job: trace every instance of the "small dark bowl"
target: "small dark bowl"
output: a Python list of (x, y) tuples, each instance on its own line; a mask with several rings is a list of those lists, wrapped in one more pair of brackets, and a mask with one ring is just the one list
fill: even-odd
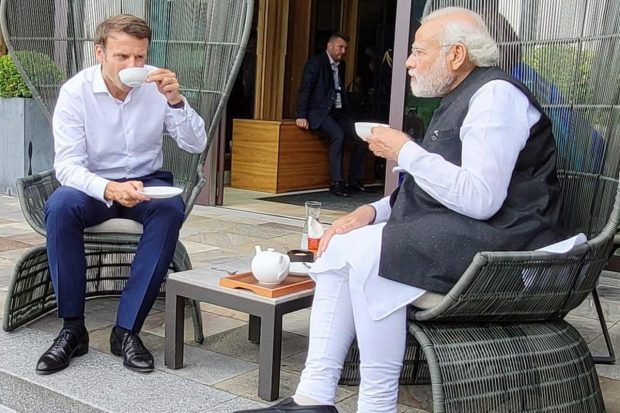
[(314, 254), (311, 250), (306, 250), (298, 249), (288, 250), (287, 254), (290, 258), (290, 262), (314, 262)]

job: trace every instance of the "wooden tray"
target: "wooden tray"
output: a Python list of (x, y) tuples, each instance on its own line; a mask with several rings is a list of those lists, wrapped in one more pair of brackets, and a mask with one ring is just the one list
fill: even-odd
[(231, 288), (240, 288), (250, 290), (258, 295), (271, 298), (274, 298), (300, 291), (314, 288), (315, 284), (311, 277), (303, 276), (288, 275), (282, 283), (272, 287), (259, 284), (251, 272), (247, 272), (224, 277), (219, 279), (219, 285)]

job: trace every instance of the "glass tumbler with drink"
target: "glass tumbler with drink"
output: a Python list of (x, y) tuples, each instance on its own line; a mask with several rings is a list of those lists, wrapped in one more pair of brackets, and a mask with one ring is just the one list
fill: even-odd
[(321, 202), (317, 201), (305, 201), (305, 211), (306, 215), (303, 229), (300, 247), (302, 249), (309, 249), (308, 242), (308, 234), (310, 225), (312, 220), (319, 221), (320, 215), (321, 206)]

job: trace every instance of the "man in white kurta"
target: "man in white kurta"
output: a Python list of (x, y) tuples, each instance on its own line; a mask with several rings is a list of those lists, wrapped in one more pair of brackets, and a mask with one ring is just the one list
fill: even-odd
[[(308, 355), (295, 395), (270, 408), (254, 410), (254, 412), (335, 412), (337, 386), (345, 357), (352, 342), (356, 337), (360, 350), (360, 368), (361, 382), (359, 390), (358, 413), (397, 412), (398, 383), (406, 342), (406, 307), (409, 303), (424, 309), (437, 304), (443, 296), (411, 285), (394, 281), (379, 275), (383, 230), (391, 214), (390, 196), (375, 203), (363, 206), (335, 222), (326, 232), (319, 247), (319, 258), (313, 266), (310, 276), (317, 282), (310, 324), (310, 337)], [(430, 152), (399, 131), (387, 128), (374, 128), (372, 136), (368, 139), (369, 147), (375, 154), (398, 163), (398, 169), (411, 176), (419, 188), (447, 209), (472, 219), (484, 221), (494, 216), (503, 206), (519, 155), (527, 143), (532, 128), (541, 118), (541, 112), (526, 94), (512, 83), (502, 80), (490, 80), (469, 97), (467, 112), (458, 131), (461, 148), (461, 165), (450, 162), (439, 154)], [(426, 18), (417, 33), (407, 62), (413, 94), (421, 97), (446, 96), (480, 67), (493, 66), (497, 63), (497, 48), (480, 17), (471, 11), (455, 8), (437, 10)], [(446, 43), (445, 38), (446, 27), (462, 32), (461, 41)]]

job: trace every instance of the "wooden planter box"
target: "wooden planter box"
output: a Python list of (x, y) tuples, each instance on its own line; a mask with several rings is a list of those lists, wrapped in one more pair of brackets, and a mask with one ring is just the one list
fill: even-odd
[[(233, 124), (232, 157), (231, 166), (231, 186), (235, 188), (274, 193), (308, 189), (326, 188), (330, 186), (328, 151), (328, 144), (315, 133), (297, 128), (293, 120), (273, 121), (234, 119)], [(369, 152), (366, 162), (365, 182), (371, 182), (374, 177), (374, 156)], [(345, 150), (345, 175), (348, 171), (348, 150)]]

